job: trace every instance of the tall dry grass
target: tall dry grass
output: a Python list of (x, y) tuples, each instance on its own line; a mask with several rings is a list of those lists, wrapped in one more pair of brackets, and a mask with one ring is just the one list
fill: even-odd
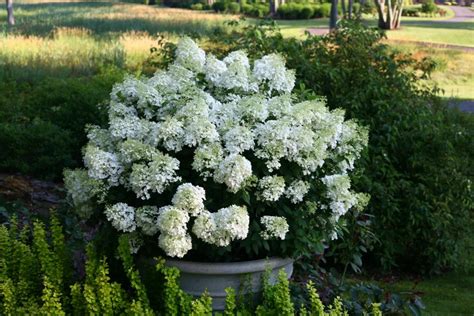
[(57, 77), (86, 76), (96, 73), (104, 66), (111, 65), (130, 71), (138, 70), (149, 55), (151, 48), (156, 45), (158, 34), (164, 33), (177, 35), (184, 34), (194, 34), (205, 35), (216, 30), (225, 28), (224, 22), (235, 17), (202, 12), (125, 3), (68, 1), (57, 3), (17, 3), (15, 9), (17, 25), (8, 31), (1, 21), (5, 19), (5, 12), (0, 10), (0, 23), (3, 27), (0, 31), (0, 79), (7, 77), (21, 81), (49, 75)]

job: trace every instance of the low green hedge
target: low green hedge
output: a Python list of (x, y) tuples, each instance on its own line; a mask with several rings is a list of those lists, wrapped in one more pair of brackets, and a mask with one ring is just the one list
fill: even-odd
[[(291, 20), (302, 19), (321, 18), (330, 16), (331, 4), (329, 3), (316, 4), (312, 3), (298, 3), (292, 2), (283, 5), (279, 7), (277, 12), (278, 18), (283, 19), (287, 19)], [(360, 7), (359, 3), (355, 3), (353, 9), (354, 14)], [(340, 5), (338, 8), (338, 14), (343, 14)]]
[(86, 141), (84, 128), (86, 124), (99, 124), (103, 122), (105, 114), (99, 105), (107, 99), (113, 84), (121, 79), (123, 75), (122, 71), (112, 68), (99, 74), (86, 77), (54, 78), (46, 77), (30, 82), (18, 82), (13, 79), (6, 79), (0, 82), (0, 171), (7, 172), (19, 172), (45, 178), (60, 179), (64, 167), (80, 166), (82, 162), (81, 155), (81, 147)]

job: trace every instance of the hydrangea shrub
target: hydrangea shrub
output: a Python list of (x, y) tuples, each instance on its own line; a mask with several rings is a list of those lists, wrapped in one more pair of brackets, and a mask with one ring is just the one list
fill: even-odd
[(83, 151), (85, 169), (65, 171), (65, 184), (76, 210), (82, 217), (105, 220), (119, 233), (130, 234), (136, 252), (140, 246), (150, 252), (164, 252), (167, 256), (211, 260), (241, 260), (275, 256), (293, 256), (314, 252), (323, 241), (337, 236), (345, 214), (352, 208), (362, 208), (367, 201), (366, 194), (352, 192), (349, 174), (368, 142), (368, 131), (353, 120), (344, 120), (344, 110), (329, 111), (323, 99), (301, 100), (292, 93), (296, 73), (285, 68), (285, 59), (273, 53), (251, 63), (244, 51), (234, 51), (222, 60), (207, 54), (188, 37), (178, 43), (174, 63), (150, 78), (127, 78), (113, 88), (108, 113), (108, 127), (88, 126), (88, 142)]

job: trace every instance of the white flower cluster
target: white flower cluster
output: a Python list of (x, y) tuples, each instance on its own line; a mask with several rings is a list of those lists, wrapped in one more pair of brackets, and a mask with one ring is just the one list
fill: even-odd
[(193, 227), (193, 233), (199, 238), (208, 243), (218, 246), (228, 246), (231, 241), (238, 239), (246, 239), (248, 232), (250, 219), (246, 208), (233, 205), (229, 207), (220, 209), (219, 211), (215, 213), (205, 212), (197, 217)]
[(136, 229), (135, 216), (135, 209), (125, 203), (118, 203), (111, 206), (107, 206), (105, 210), (105, 214), (108, 221), (109, 220), (116, 229), (123, 232), (132, 232)]
[(307, 182), (300, 180), (294, 180), (290, 185), (285, 192), (285, 195), (290, 199), (292, 203), (296, 204), (303, 201), (304, 197), (308, 193), (310, 188), (310, 184)]
[(353, 207), (357, 205), (358, 201), (358, 194), (351, 191), (350, 188), (351, 185), (349, 176), (345, 174), (338, 174), (334, 175), (329, 175), (322, 178), (322, 182), (324, 183), (327, 188), (326, 194), (328, 199), (330, 200), (329, 206), (336, 220), (341, 216), (345, 214)]
[(185, 210), (192, 216), (196, 216), (200, 214), (204, 210), (205, 190), (201, 187), (193, 185), (189, 183), (186, 183), (179, 186), (172, 200), (173, 205), (181, 209)]
[(285, 191), (285, 182), (283, 177), (279, 176), (266, 176), (261, 179), (258, 184), (260, 190), (260, 196), (263, 200), (270, 201), (276, 201), (282, 196)]
[(77, 170), (66, 170), (64, 173), (64, 184), (69, 196), (76, 208), (76, 210), (80, 217), (87, 219), (92, 215), (96, 207), (92, 202), (93, 198), (98, 198), (100, 200), (104, 189), (100, 181), (89, 177), (87, 171), (79, 169)]
[[(346, 175), (367, 144), (367, 130), (352, 121), (345, 121), (343, 110), (329, 110), (321, 99), (296, 103), (291, 93), (295, 83), (295, 73), (285, 67), (285, 60), (281, 55), (271, 54), (251, 62), (244, 51), (233, 52), (221, 60), (205, 53), (192, 39), (184, 38), (177, 45), (175, 61), (166, 70), (158, 71), (152, 78), (146, 79), (129, 77), (113, 88), (108, 112), (109, 123), (107, 128), (88, 127), (88, 143), (84, 150), (84, 163), (87, 170), (67, 173), (65, 182), (73, 203), (85, 216), (93, 211), (92, 202), (98, 200), (114, 204), (106, 207), (105, 215), (116, 229), (128, 233), (135, 231), (151, 237), (160, 232), (159, 245), (169, 256), (182, 257), (192, 248), (192, 239), (188, 228), (200, 239), (213, 245), (224, 246), (247, 237), (252, 216), (252, 205), (247, 209), (238, 205), (232, 205), (237, 199), (216, 207), (221, 209), (214, 213), (205, 209), (206, 190), (218, 188), (228, 191), (223, 196), (249, 194), (258, 202), (264, 201), (266, 205), (283, 201), (301, 206), (308, 199), (317, 199), (310, 190), (318, 175), (327, 170), (338, 174), (323, 178), (332, 212), (338, 218), (358, 203), (357, 194), (350, 192), (350, 182)], [(118, 202), (116, 194), (108, 194), (112, 187), (120, 187), (144, 201), (157, 201), (168, 192), (175, 192), (173, 200), (157, 205), (134, 207)], [(285, 217), (268, 217), (259, 219), (266, 228), (264, 236), (283, 239), (289, 229)], [(193, 186), (196, 176), (203, 187)]]
[(276, 238), (284, 240), (289, 230), (289, 226), (285, 217), (275, 216), (263, 216), (260, 220), (261, 224), (264, 225), (264, 229), (261, 233), (262, 238), (267, 239), (265, 240)]

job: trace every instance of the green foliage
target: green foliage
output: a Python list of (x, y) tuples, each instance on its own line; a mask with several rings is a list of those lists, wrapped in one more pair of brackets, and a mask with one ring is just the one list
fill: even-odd
[(319, 18), (322, 17), (328, 17), (330, 16), (331, 4), (329, 3), (322, 3), (321, 5), (316, 7), (315, 10), (315, 17)]
[[(107, 259), (91, 244), (86, 248), (85, 278), (78, 280), (68, 288), (58, 286), (58, 283), (70, 284), (72, 280), (65, 277), (68, 268), (62, 265), (69, 261), (60, 256), (70, 257), (71, 253), (63, 250), (64, 235), (58, 220), (53, 218), (49, 227), (39, 222), (34, 223), (33, 232), (26, 226), (19, 230), (16, 226), (0, 225), (0, 250), (15, 249), (15, 251), (0, 252), (0, 314), (5, 315), (125, 315), (183, 315), (206, 316), (212, 315), (212, 300), (207, 290), (199, 297), (193, 298), (179, 288), (179, 270), (165, 266), (164, 260), (158, 259), (154, 273), (163, 277), (163, 282), (158, 284), (162, 291), (161, 305), (153, 310), (149, 305), (151, 294), (142, 281), (143, 275), (136, 269), (130, 250), (129, 240), (125, 237), (120, 237), (118, 245), (118, 256), (123, 268), (112, 272)], [(270, 270), (263, 275), (263, 297), (258, 306), (249, 303), (255, 299), (251, 290), (245, 304), (236, 305), (236, 289), (230, 288), (226, 289), (226, 307), (223, 315), (295, 315), (295, 297), (291, 295), (290, 284), (284, 270), (280, 271), (276, 280), (270, 280)], [(311, 281), (306, 285), (307, 299), (300, 308), (299, 315), (323, 316), (330, 315), (346, 315), (340, 301), (336, 299), (326, 311)], [(343, 301), (351, 310), (360, 313), (371, 310), (395, 311), (395, 307), (384, 302), (384, 294), (380, 289), (377, 295), (367, 296), (371, 292), (364, 288), (360, 288), (349, 294), (363, 303), (356, 305), (350, 301)], [(371, 302), (381, 302), (380, 309)], [(42, 267), (35, 273), (36, 266)], [(364, 301), (359, 296), (363, 296), (368, 302)], [(16, 223), (14, 218), (10, 223)], [(17, 245), (21, 250), (16, 250)]]
[[(282, 5), (278, 8), (278, 17), (284, 19), (309, 19), (313, 17), (326, 17), (323, 15), (318, 15), (321, 13), (320, 9), (321, 5), (307, 4), (303, 4), (291, 2), (286, 4)], [(318, 14), (315, 13), (318, 12)]]
[(189, 7), (193, 10), (202, 10), (204, 9), (204, 5), (201, 3), (195, 3), (197, 4), (193, 4)]
[(202, 296), (196, 299), (191, 302), (191, 310), (190, 315), (193, 316), (208, 316), (212, 315), (212, 299), (207, 291), (205, 291), (202, 295)]
[(271, 285), (269, 281), (269, 276), (267, 272), (263, 280), (263, 300), (262, 304), (257, 307), (256, 311), (256, 315), (264, 316), (265, 315), (294, 315), (295, 312), (293, 303), (291, 299), (289, 284), (288, 278), (284, 270), (279, 271), (277, 283), (275, 285)]
[(417, 7), (406, 7), (408, 8), (403, 8), (402, 12), (402, 16), (419, 17), (420, 15), (421, 8)]
[(212, 8), (214, 11), (219, 13), (223, 13), (227, 12), (229, 4), (229, 1), (217, 1), (213, 3)]
[(255, 2), (257, 3), (241, 4), (241, 12), (248, 16), (252, 17), (261, 18), (268, 16), (270, 12), (269, 5), (267, 4), (263, 4), (259, 2)]
[(59, 316), (66, 315), (63, 309), (61, 302), (61, 293), (58, 287), (54, 284), (50, 282), (46, 275), (44, 278), (44, 285), (42, 298), (43, 302), (40, 313), (44, 315)]
[(315, 287), (312, 281), (307, 282), (307, 288), (309, 299), (309, 314), (315, 316), (324, 316), (325, 314), (324, 310), (324, 306), (320, 299)]
[(235, 315), (236, 307), (236, 299), (235, 290), (232, 288), (228, 288), (225, 290), (226, 294), (225, 306), (224, 315), (225, 316), (231, 316)]
[(0, 171), (15, 171), (50, 178), (58, 178), (61, 174), (61, 170), (65, 167), (72, 167), (81, 165), (81, 147), (86, 140), (84, 128), (86, 124), (101, 124), (105, 117), (103, 111), (98, 105), (106, 99), (113, 84), (122, 77), (121, 71), (113, 70), (86, 78), (55, 78), (47, 77), (31, 83), (8, 79), (0, 83), (0, 106), (0, 127)]
[(131, 287), (136, 291), (137, 300), (134, 305), (134, 308), (138, 308), (139, 305), (142, 312), (141, 315), (150, 315), (153, 313), (150, 307), (150, 304), (147, 296), (146, 289), (142, 282), (140, 278), (139, 272), (134, 268), (133, 259), (131, 253), (129, 241), (126, 235), (122, 235), (119, 239), (119, 245), (118, 250), (120, 258), (121, 258), (124, 270), (131, 284)]
[(241, 9), (239, 4), (235, 2), (232, 2), (228, 4), (228, 8), (227, 9), (228, 13), (234, 14), (238, 14), (239, 13)]
[(368, 213), (374, 216), (372, 229), (379, 242), (371, 253), (372, 260), (388, 269), (397, 267), (401, 269), (427, 273), (440, 271), (446, 267), (458, 267), (461, 263), (462, 254), (466, 251), (466, 239), (472, 229), (472, 182), (473, 148), (472, 143), (473, 117), (445, 107), (435, 95), (436, 91), (426, 87), (423, 82), (433, 68), (433, 63), (426, 59), (419, 62), (407, 55), (394, 51), (380, 41), (384, 36), (376, 30), (366, 28), (360, 25), (344, 23), (338, 30), (324, 37), (309, 37), (302, 41), (295, 39), (284, 39), (275, 28), (251, 26), (228, 36), (219, 35), (219, 42), (225, 42), (230, 50), (244, 48), (256, 58), (277, 51), (286, 57), (288, 67), (296, 70), (298, 87), (326, 97), (331, 108), (341, 107), (346, 110), (346, 116), (357, 119), (370, 129), (368, 154), (359, 163), (358, 168), (364, 171), (352, 178), (356, 188), (368, 192), (372, 198), (368, 206)]
[(424, 0), (421, 7), (421, 12), (431, 14), (438, 12), (438, 8), (434, 1), (435, 0)]
[(1, 291), (0, 300), (1, 305), (0, 312), (7, 315), (24, 314), (64, 315), (64, 290), (62, 286), (64, 278), (64, 258), (59, 256), (67, 256), (65, 251), (54, 252), (58, 249), (64, 248), (61, 242), (64, 238), (57, 219), (53, 219), (51, 235), (46, 230), (44, 224), (35, 221), (32, 236), (28, 225), (24, 225), (20, 231), (17, 219), (11, 218), (8, 229), (5, 225), (0, 226), (0, 246), (1, 250), (0, 261), (0, 287)]

